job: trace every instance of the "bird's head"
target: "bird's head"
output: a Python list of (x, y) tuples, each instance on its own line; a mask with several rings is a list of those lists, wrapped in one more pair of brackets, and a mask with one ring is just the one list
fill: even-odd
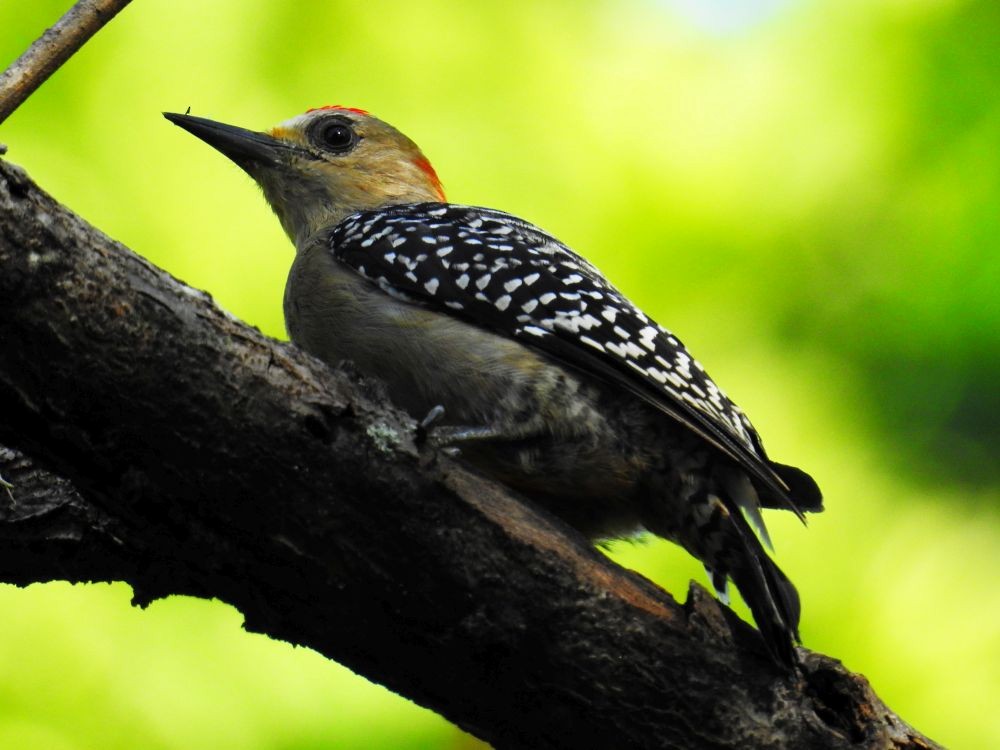
[(290, 238), (299, 246), (318, 230), (335, 224), (355, 211), (402, 203), (445, 200), (441, 184), (433, 168), (413, 141), (391, 126), (362, 110), (338, 106), (328, 106), (310, 110), (265, 132), (257, 132), (185, 114), (164, 113), (165, 117), (226, 155), (256, 180)]

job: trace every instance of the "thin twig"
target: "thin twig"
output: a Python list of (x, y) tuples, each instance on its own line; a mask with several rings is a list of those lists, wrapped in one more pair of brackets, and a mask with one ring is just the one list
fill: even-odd
[(36, 89), (89, 39), (128, 4), (131, 0), (78, 0), (55, 25), (48, 29), (15, 61), (0, 76), (0, 123), (4, 122)]

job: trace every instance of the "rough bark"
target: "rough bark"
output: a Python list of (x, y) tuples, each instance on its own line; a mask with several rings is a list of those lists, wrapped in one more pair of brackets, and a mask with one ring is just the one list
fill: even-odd
[(190, 289), (91, 227), (40, 191), (20, 169), (0, 161), (0, 441), (14, 449), (0, 452), (0, 473), (13, 482), (15, 503), (0, 497), (0, 579), (22, 585), (51, 580), (128, 582), (139, 605), (176, 592), (218, 598), (240, 609), (249, 629), (313, 649), (434, 710), (499, 748), (936, 748), (894, 715), (860, 678), (832, 659), (803, 650), (802, 670), (791, 677), (772, 666), (755, 631), (694, 585), (683, 605), (640, 576), (618, 567), (563, 524), (452, 461), (415, 444), (413, 421), (387, 404), (378, 386), (344, 368), (334, 371), (289, 345), (273, 341), (220, 310), (206, 294)]

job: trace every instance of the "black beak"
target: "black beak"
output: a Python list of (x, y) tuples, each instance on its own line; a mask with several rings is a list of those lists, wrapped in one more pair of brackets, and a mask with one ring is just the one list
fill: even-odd
[(272, 166), (287, 161), (287, 153), (292, 147), (262, 132), (257, 132), (203, 118), (183, 114), (163, 112), (165, 118), (199, 138), (228, 157), (238, 165), (248, 171), (254, 165)]

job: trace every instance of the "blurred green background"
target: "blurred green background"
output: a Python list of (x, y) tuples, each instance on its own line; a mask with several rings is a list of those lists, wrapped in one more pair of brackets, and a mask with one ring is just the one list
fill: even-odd
[[(893, 709), (936, 740), (955, 748), (1000, 748), (1000, 150), (1000, 4), (993, 0), (547, 0), (543, 2), (279, 2), (272, 0), (136, 0), (0, 128), (10, 159), (89, 221), (273, 336), (284, 337), (279, 303), (292, 250), (249, 178), (203, 144), (162, 120), (160, 110), (183, 111), (261, 129), (315, 105), (339, 103), (367, 108), (408, 132), (434, 161), (452, 200), (502, 208), (537, 222), (595, 261), (628, 295), (681, 337), (753, 419), (774, 457), (811, 470), (825, 490), (828, 511), (803, 528), (792, 518), (770, 517), (778, 558), (803, 595), (803, 642), (865, 674)], [(164, 749), (461, 748), (475, 744), (442, 719), (308, 651), (242, 632), (239, 613), (219, 603), (176, 598), (133, 610), (128, 587), (51, 585), (0, 589), (0, 748), (143, 748)], [(69, 0), (0, 0), (0, 60), (6, 65), (69, 6)], [(688, 579), (705, 580), (700, 567), (664, 542), (615, 546), (613, 555), (683, 598)]]

